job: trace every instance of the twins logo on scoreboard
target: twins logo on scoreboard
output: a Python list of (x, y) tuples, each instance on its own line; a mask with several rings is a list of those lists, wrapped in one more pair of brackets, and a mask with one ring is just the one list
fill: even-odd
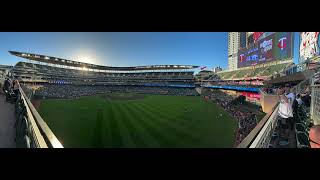
[(287, 37), (283, 37), (278, 40), (278, 45), (277, 46), (282, 50), (286, 48), (287, 46)]
[(258, 36), (260, 37), (258, 41), (246, 48), (242, 49), (239, 50), (238, 55), (238, 67), (254, 66), (255, 65), (267, 62), (278, 60), (284, 60), (290, 58), (292, 58), (292, 41), (293, 37), (291, 32), (276, 32), (278, 33), (273, 33), (270, 35), (266, 37)]

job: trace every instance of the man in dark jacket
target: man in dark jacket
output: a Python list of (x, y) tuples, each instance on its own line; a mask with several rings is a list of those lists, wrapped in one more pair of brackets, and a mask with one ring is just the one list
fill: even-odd
[(299, 103), (297, 99), (300, 98), (300, 94), (297, 94), (297, 98), (294, 99), (292, 107), (293, 109), (293, 113), (296, 114), (298, 109)]
[(303, 102), (306, 107), (310, 107), (311, 102), (310, 89), (310, 88), (307, 84), (306, 86), (302, 93), (301, 94), (301, 98)]
[(4, 82), (3, 90), (5, 94), (5, 91), (9, 91), (11, 84), (10, 80), (8, 79), (10, 78), (6, 78)]

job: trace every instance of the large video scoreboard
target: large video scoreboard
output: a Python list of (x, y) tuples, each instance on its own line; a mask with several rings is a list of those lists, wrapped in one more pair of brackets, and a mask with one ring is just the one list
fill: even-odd
[(314, 57), (320, 55), (320, 50), (319, 32), (301, 32), (300, 35), (300, 45), (299, 50), (300, 58), (300, 62)]
[(238, 55), (238, 68), (257, 65), (260, 64), (277, 60), (282, 60), (292, 58), (293, 54), (293, 33), (291, 32), (278, 32), (270, 35), (257, 41), (249, 46), (249, 47), (242, 49), (239, 50)]

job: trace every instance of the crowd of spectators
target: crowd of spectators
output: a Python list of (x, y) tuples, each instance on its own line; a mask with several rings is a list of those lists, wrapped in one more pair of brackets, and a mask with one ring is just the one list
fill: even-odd
[(237, 146), (254, 128), (257, 124), (257, 117), (255, 113), (246, 111), (240, 108), (239, 105), (243, 104), (245, 101), (245, 97), (241, 95), (236, 97), (226, 94), (219, 90), (212, 90), (208, 95), (210, 99), (217, 103), (219, 105), (227, 112), (238, 121), (238, 127), (236, 131), (235, 146)]
[(77, 98), (83, 96), (90, 96), (105, 93), (119, 92), (126, 93), (133, 93), (154, 94), (168, 95), (187, 96), (197, 96), (198, 94), (194, 88), (184, 88), (162, 87), (157, 87), (135, 86), (127, 86), (123, 85), (119, 86), (115, 86), (93, 85), (72, 85), (50, 84), (46, 84), (36, 90), (34, 95), (39, 97), (52, 98), (61, 98), (65, 99), (72, 98)]
[[(294, 87), (293, 86), (289, 84), (284, 84), (286, 85), (281, 85), (277, 86), (269, 87), (262, 88), (262, 91), (268, 94), (272, 95), (276, 95), (289, 94), (290, 88)], [(305, 106), (310, 107), (311, 99), (311, 92), (310, 85), (308, 84), (306, 84), (302, 90), (301, 89), (299, 93), (292, 92), (294, 95), (294, 97), (298, 97), (302, 101)]]
[(258, 120), (256, 114), (255, 114), (251, 112), (247, 112), (237, 111), (234, 116), (236, 117), (238, 121), (238, 126), (239, 124), (236, 134), (235, 146), (236, 146), (241, 143), (244, 138), (256, 127)]
[(94, 95), (105, 92), (108, 92), (108, 89), (103, 86), (96, 86), (98, 87), (92, 86), (80, 86), (68, 85), (64, 85), (46, 84), (48, 85), (44, 85), (36, 90), (34, 95), (36, 96), (48, 98), (63, 98), (61, 99), (75, 98), (83, 96), (87, 96)]

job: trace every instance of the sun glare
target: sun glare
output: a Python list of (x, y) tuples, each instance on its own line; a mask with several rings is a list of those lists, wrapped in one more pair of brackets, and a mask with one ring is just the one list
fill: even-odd
[(72, 52), (72, 56), (71, 57), (73, 60), (92, 64), (97, 64), (99, 62), (96, 52), (88, 49), (77, 49), (79, 50), (74, 50), (74, 52)]

